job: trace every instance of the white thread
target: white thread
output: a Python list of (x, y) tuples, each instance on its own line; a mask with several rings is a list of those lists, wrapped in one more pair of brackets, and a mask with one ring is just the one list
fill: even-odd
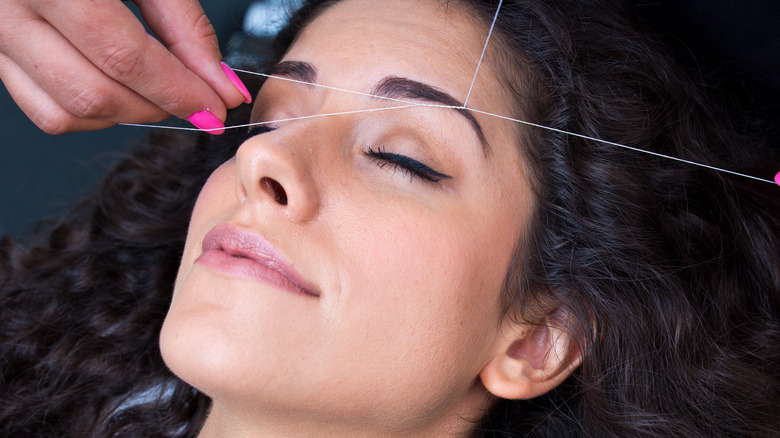
[(464, 102), (463, 107), (465, 109), (467, 105), (473, 88), (479, 72), (485, 54), (494, 28), (503, 2), (503, 0), (500, 0), (490, 28), (481, 54), (478, 63), (476, 70), (469, 89), (466, 98)]
[[(484, 115), (560, 133), (606, 144), (634, 151), (648, 154), (688, 164), (768, 183), (776, 185), (774, 181), (713, 166), (692, 161), (643, 149), (580, 134), (535, 123), (472, 108), (464, 108), (470, 111)], [(400, 101), (408, 104), (392, 107), (376, 108), (310, 115), (230, 126), (223, 129), (233, 129), (278, 123), (305, 119), (362, 113), (418, 107), (453, 109), (464, 109), (460, 106), (419, 103)], [(120, 123), (119, 125), (127, 126), (191, 131), (215, 131), (221, 128), (209, 129), (204, 129), (158, 125)], [(354, 92), (360, 94), (366, 93)]]
[(307, 85), (344, 92), (375, 98), (405, 103), (412, 103), (405, 100), (381, 96), (363, 92), (345, 89), (321, 84), (307, 82), (285, 77), (271, 75), (257, 72), (253, 72), (239, 69), (233, 69), (234, 71), (271, 78)]
[[(464, 109), (485, 115), (556, 132), (651, 155), (721, 172), (778, 185), (775, 181), (770, 180), (721, 168), (680, 158), (626, 145), (555, 128), (484, 111), (466, 107), (475, 83), (503, 2), (500, 0), (490, 28), (470, 87), (463, 105), (459, 106), (453, 106), (437, 104), (430, 104), (413, 102), (320, 84), (307, 82), (294, 79), (239, 69), (232, 69), (238, 72), (271, 78), (359, 95), (403, 103), (406, 105), (392, 107), (357, 110), (304, 116), (224, 127), (225, 130), (278, 123), (311, 118), (399, 109), (414, 107), (422, 107), (443, 108)], [(119, 125), (125, 126), (192, 131), (216, 131), (223, 128), (204, 129), (158, 125), (119, 123)]]
[(461, 108), (454, 106), (447, 106), (441, 105), (409, 102), (407, 105), (396, 106), (392, 107), (376, 108), (329, 113), (311, 115), (281, 119), (252, 123), (237, 125), (221, 128), (197, 129), (199, 128), (169, 126), (161, 125), (138, 124), (128, 123), (119, 123), (119, 125), (137, 127), (191, 131), (202, 131), (206, 132), (231, 129), (271, 124), (313, 118), (369, 112), (373, 112), (406, 108), (415, 107), (431, 107), (454, 108)]
[[(200, 131), (207, 132), (219, 130), (220, 128), (207, 129), (203, 129), (187, 127), (180, 127), (160, 125), (145, 124), (127, 123), (117, 123), (117, 125), (121, 126), (138, 127), (160, 129), (165, 129), (187, 131)], [(225, 127), (225, 129), (232, 129), (232, 127)]]
[[(341, 89), (320, 84), (312, 83), (258, 73), (252, 73), (263, 76), (341, 91), (405, 103), (405, 105), (381, 108), (376, 108), (310, 115), (230, 126), (223, 128), (226, 130), (306, 119), (342, 115), (400, 109), (415, 107), (423, 107), (453, 109), (464, 109), (485, 115), (556, 132), (631, 150), (648, 154), (730, 174), (744, 177), (759, 181), (776, 184), (774, 181), (684, 159), (647, 150), (580, 134), (543, 125), (493, 113), (472, 108), (438, 104), (417, 103), (370, 94), (351, 90)], [(191, 131), (202, 131), (206, 132), (218, 130), (222, 128), (204, 129), (159, 125), (120, 123), (118, 124), (124, 126)], [(251, 73), (246, 71), (237, 70), (246, 73)]]
[(744, 177), (774, 184), (776, 183), (773, 181), (737, 172), (688, 160), (643, 149), (592, 137), (563, 130), (513, 118), (470, 108), (468, 110), (482, 114), (503, 119), (510, 121), (540, 128), (602, 143), (652, 155), (685, 163), (709, 169)]

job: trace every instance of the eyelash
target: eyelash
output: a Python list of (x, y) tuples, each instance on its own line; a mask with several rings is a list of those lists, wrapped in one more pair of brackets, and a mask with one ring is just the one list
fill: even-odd
[(452, 178), (450, 176), (439, 172), (431, 168), (423, 163), (404, 155), (384, 151), (382, 147), (375, 149), (369, 147), (365, 153), (370, 157), (377, 161), (381, 168), (387, 165), (393, 166), (393, 170), (400, 170), (410, 177), (410, 181), (417, 177), (422, 179), (433, 183), (437, 183), (444, 179)]
[(269, 132), (270, 132), (276, 129), (276, 128), (264, 124), (260, 125), (256, 125), (249, 128), (247, 132), (247, 137), (251, 137)]
[[(387, 165), (393, 166), (393, 171), (400, 170), (410, 177), (410, 181), (417, 177), (421, 178), (426, 181), (437, 183), (444, 179), (452, 178), (450, 176), (437, 171), (433, 169), (421, 162), (404, 155), (388, 152), (381, 147), (374, 149), (369, 147), (365, 153), (377, 162), (381, 168)], [(277, 128), (262, 124), (250, 127), (247, 133), (248, 138), (270, 132)]]

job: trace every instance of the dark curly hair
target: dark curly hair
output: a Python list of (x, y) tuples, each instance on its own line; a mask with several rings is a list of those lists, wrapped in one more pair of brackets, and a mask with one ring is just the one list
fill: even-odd
[[(522, 152), (531, 170), (536, 203), (529, 234), (519, 244), (502, 294), (506, 305), (522, 317), (542, 307), (559, 306), (572, 314), (571, 328), (584, 354), (582, 366), (561, 386), (534, 400), (505, 400), (495, 403), (475, 428), (474, 437), (651, 437), (780, 436), (780, 208), (778, 187), (546, 129), (521, 126)], [(158, 352), (158, 334), (168, 306), (194, 200), (209, 174), (234, 153), (242, 138), (230, 132), (218, 139), (157, 132), (144, 147), (113, 167), (97, 193), (25, 247), (4, 238), (0, 250), (0, 437), (124, 436), (196, 436), (208, 411), (210, 400), (168, 372)], [(517, 119), (760, 176), (773, 175), (767, 164), (780, 162), (756, 123), (741, 124), (672, 58), (667, 49), (619, 3), (602, 0), (505, 0), (498, 18), (491, 60), (502, 67), (502, 80), (515, 94)], [(309, 1), (277, 39), (280, 55), (306, 23), (336, 0)], [(450, 0), (473, 10), (475, 17), (490, 25), (498, 0)], [(246, 120), (246, 108), (230, 116)]]

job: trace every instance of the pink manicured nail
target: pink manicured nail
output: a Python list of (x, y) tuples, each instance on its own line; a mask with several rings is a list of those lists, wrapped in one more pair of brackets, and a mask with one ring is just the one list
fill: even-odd
[(217, 135), (224, 133), (225, 129), (224, 124), (210, 112), (207, 109), (193, 114), (186, 119), (197, 128), (212, 134)]
[(230, 67), (223, 62), (221, 64), (223, 70), (225, 74), (228, 78), (240, 92), (245, 98), (244, 103), (252, 103), (252, 98), (247, 88)]
[(778, 172), (775, 176), (774, 180), (777, 185), (780, 185), (780, 172)]

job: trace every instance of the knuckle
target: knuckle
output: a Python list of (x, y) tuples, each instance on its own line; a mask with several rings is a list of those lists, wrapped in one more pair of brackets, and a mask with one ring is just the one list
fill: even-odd
[(161, 106), (164, 110), (171, 114), (182, 116), (188, 116), (197, 111), (200, 111), (197, 109), (189, 112), (189, 108), (193, 107), (192, 103), (188, 100), (186, 100), (181, 96), (173, 94), (165, 96), (164, 100), (165, 104)]
[(114, 105), (113, 100), (109, 94), (99, 89), (84, 89), (79, 92), (65, 107), (76, 117), (84, 119), (99, 119), (104, 118), (110, 115)]
[(125, 83), (134, 81), (142, 75), (143, 71), (144, 50), (140, 47), (126, 47), (114, 48), (108, 51), (104, 56), (102, 64), (99, 66), (103, 72), (117, 81)]
[(208, 18), (205, 14), (201, 14), (194, 24), (194, 32), (197, 37), (203, 39), (216, 40), (216, 32), (214, 27)]

